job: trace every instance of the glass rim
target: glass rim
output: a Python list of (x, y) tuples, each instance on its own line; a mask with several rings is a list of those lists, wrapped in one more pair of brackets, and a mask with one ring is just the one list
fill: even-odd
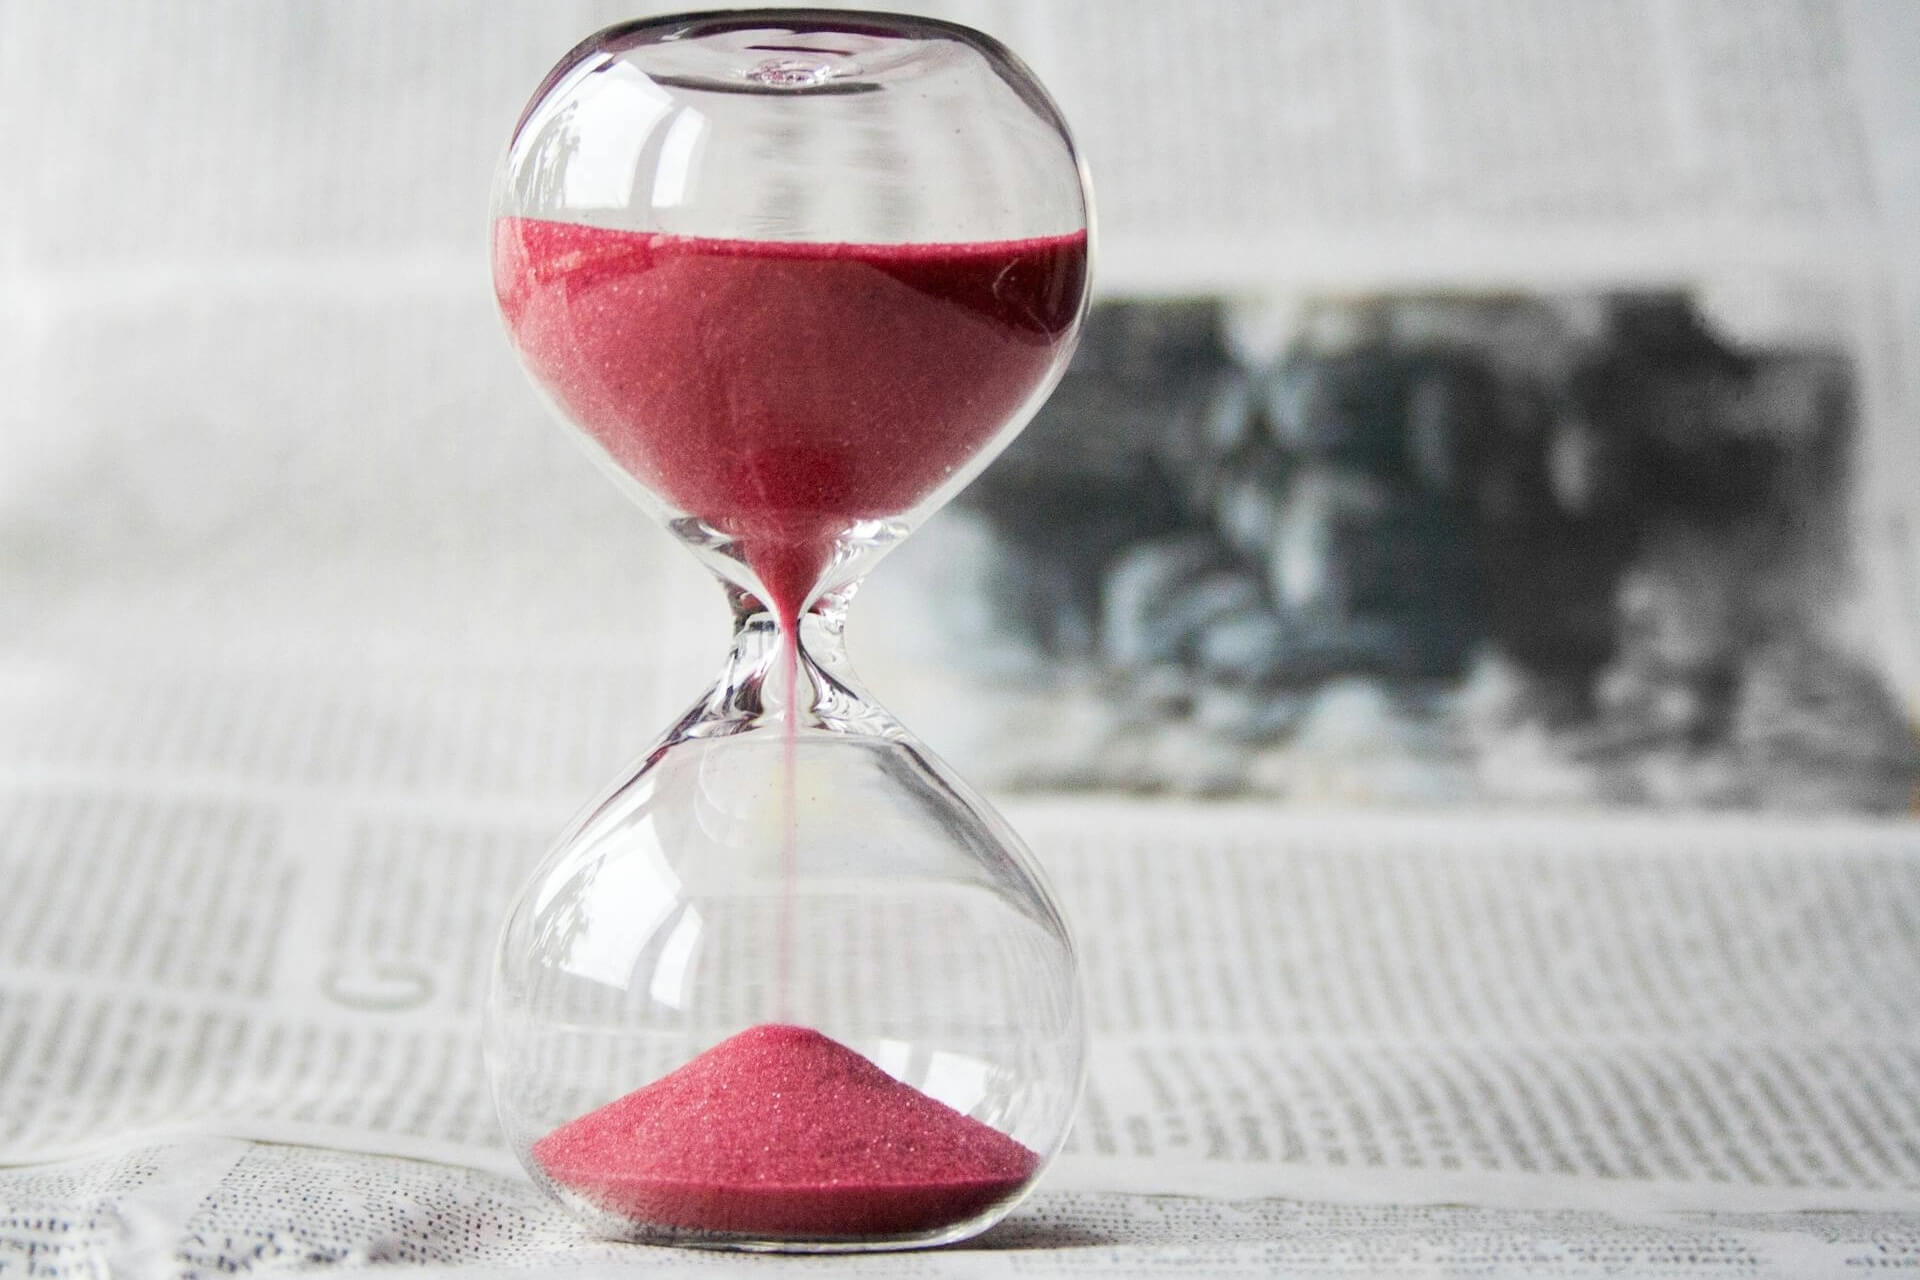
[[(546, 95), (592, 53), (615, 55), (647, 45), (666, 42), (639, 37), (682, 27), (681, 35), (696, 37), (769, 27), (790, 29), (797, 34), (832, 33), (911, 38), (915, 29), (954, 40), (983, 54), (992, 63), (1016, 73), (1000, 77), (1067, 142), (1070, 154), (1079, 154), (1064, 116), (1031, 68), (1006, 44), (984, 31), (950, 20), (884, 10), (768, 6), (755, 8), (689, 10), (626, 20), (600, 29), (576, 43), (560, 57), (532, 93), (508, 137), (509, 151)], [(800, 97), (847, 90), (825, 86), (788, 91), (783, 96)]]

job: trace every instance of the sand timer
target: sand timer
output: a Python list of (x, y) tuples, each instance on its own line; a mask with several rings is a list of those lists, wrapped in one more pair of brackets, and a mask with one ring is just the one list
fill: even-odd
[(574, 49), (545, 80), (514, 132), (496, 197), (492, 268), (511, 338), (538, 384), (635, 496), (719, 576), (734, 610), (733, 646), (719, 680), (614, 788), (576, 820), (516, 899), (502, 937), (488, 1009), (488, 1061), (506, 1136), (533, 1177), (601, 1233), (629, 1239), (752, 1248), (840, 1250), (942, 1243), (977, 1233), (1011, 1208), (1063, 1142), (1083, 1075), (1085, 1040), (1073, 950), (1060, 915), (1022, 843), (1002, 819), (859, 687), (843, 656), (844, 611), (861, 575), (1002, 449), (1052, 388), (1076, 338), (1088, 290), (1088, 189), (1060, 114), (1028, 71), (1001, 45), (964, 27), (892, 15), (770, 9), (661, 18), (608, 29)]

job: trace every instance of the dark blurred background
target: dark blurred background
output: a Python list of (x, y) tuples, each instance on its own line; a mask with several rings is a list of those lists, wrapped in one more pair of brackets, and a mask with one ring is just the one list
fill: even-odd
[(1396, 295), (1308, 304), (1280, 353), (1252, 363), (1234, 350), (1220, 302), (1112, 302), (1097, 310), (1069, 378), (1026, 434), (960, 501), (990, 532), (977, 603), (997, 642), (983, 650), (1033, 676), (1085, 670), (1115, 713), (1107, 739), (1020, 771), (1027, 784), (1294, 794), (1301, 753), (1354, 753), (1339, 788), (1381, 799), (1558, 801), (1899, 811), (1907, 807), (1916, 761), (1913, 734), (1889, 683), (1836, 639), (1829, 621), (1851, 588), (1845, 514), (1858, 435), (1853, 365), (1834, 345), (1750, 346), (1717, 331), (1684, 291), (1641, 291), (1570, 295)]

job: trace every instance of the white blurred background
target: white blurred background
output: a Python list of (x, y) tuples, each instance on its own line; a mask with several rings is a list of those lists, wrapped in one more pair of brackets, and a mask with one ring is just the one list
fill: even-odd
[[(488, 186), (505, 135), (546, 68), (591, 29), (661, 7), (602, 3), (78, 3), (14, 0), (0, 7), (0, 121), (6, 122), (7, 180), (0, 208), (0, 641), (6, 648), (10, 735), (54, 763), (111, 751), (108, 707), (151, 697), (156, 724), (245, 686), (235, 706), (289, 685), (405, 754), (412, 731), (476, 738), (474, 776), (511, 777), (547, 722), (598, 726), (547, 779), (560, 789), (597, 782), (695, 693), (721, 655), (720, 593), (594, 469), (537, 404), (494, 318), (484, 254)], [(1863, 290), (1883, 316), (1873, 395), (1901, 404), (1918, 372), (1898, 337), (1920, 332), (1920, 296), (1887, 249), (1920, 219), (1920, 115), (1911, 68), (1920, 64), (1920, 9), (1895, 2), (1704, 4), (1627, 0), (1573, 7), (1505, 0), (1462, 4), (957, 0), (923, 10), (979, 25), (1015, 43), (1060, 97), (1094, 169), (1102, 226), (1101, 290), (1109, 296), (1225, 291), (1252, 303), (1284, 289), (1687, 281), (1695, 253), (1750, 257), (1769, 269), (1800, 264)], [(945, 560), (909, 549), (887, 564), (854, 621), (853, 652), (879, 694), (941, 748), (940, 707), (955, 691), (923, 676), (937, 625), (916, 603), (941, 591)], [(239, 759), (210, 732), (177, 749), (215, 772)], [(1905, 487), (1899, 475), (1875, 478), (1869, 505)], [(438, 679), (426, 704), (404, 691)]]

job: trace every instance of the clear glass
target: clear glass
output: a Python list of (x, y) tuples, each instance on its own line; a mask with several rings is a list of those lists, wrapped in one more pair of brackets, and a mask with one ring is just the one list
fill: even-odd
[(602, 31), (569, 54), (538, 89), (511, 141), (494, 202), (494, 283), (510, 336), (538, 386), (619, 481), (720, 576), (736, 629), (721, 677), (609, 792), (576, 820), (520, 892), (503, 930), (488, 1004), (487, 1061), (505, 1134), (532, 1177), (602, 1235), (736, 1248), (830, 1251), (940, 1244), (984, 1230), (1023, 1196), (1062, 1144), (1084, 1079), (1085, 1033), (1074, 951), (1063, 918), (1030, 854), (1008, 825), (860, 687), (843, 656), (845, 610), (861, 575), (1001, 450), (1055, 385), (1079, 333), (1089, 282), (1089, 189), (1061, 115), (1016, 57), (981, 33), (926, 19), (842, 11), (769, 10), (664, 17)]

